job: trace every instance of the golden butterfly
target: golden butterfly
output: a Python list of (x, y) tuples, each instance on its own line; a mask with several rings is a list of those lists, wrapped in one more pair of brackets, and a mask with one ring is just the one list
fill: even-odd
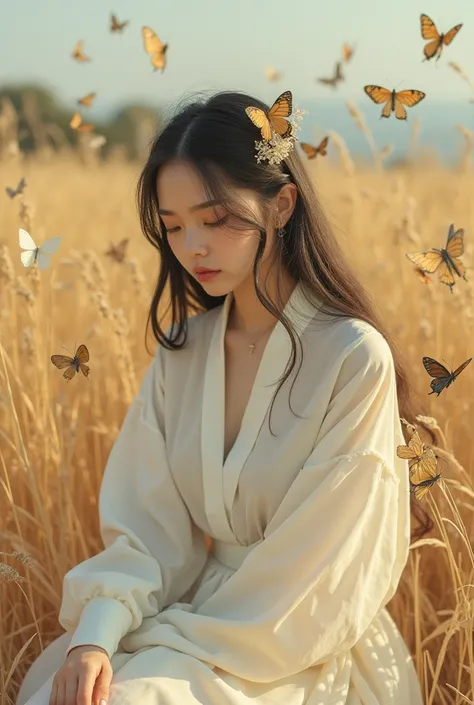
[(90, 132), (95, 129), (95, 125), (88, 123), (83, 123), (82, 117), (80, 113), (76, 112), (73, 116), (69, 124), (71, 128), (80, 132)]
[(263, 139), (269, 141), (272, 137), (272, 132), (275, 132), (283, 138), (288, 137), (292, 131), (292, 127), (286, 118), (290, 116), (292, 112), (292, 95), (291, 91), (284, 91), (276, 100), (268, 111), (266, 111), (258, 107), (250, 106), (245, 109), (246, 113), (252, 122), (256, 127), (260, 128)]
[(461, 28), (462, 27), (462, 23), (455, 26), (445, 34), (439, 33), (433, 21), (425, 14), (421, 14), (420, 18), (421, 26), (421, 33), (424, 40), (431, 40), (424, 47), (423, 49), (425, 57), (424, 61), (432, 59), (436, 56), (436, 60), (439, 60), (444, 46), (448, 46), (453, 40)]
[(435, 393), (439, 396), (444, 389), (450, 386), (467, 366), (471, 362), (472, 358), (468, 359), (464, 362), (455, 370), (450, 372), (446, 367), (431, 357), (425, 356), (422, 359), (424, 367), (430, 376), (434, 378), (430, 384), (432, 390), (428, 395)]
[(336, 62), (334, 73), (332, 77), (326, 77), (318, 78), (318, 82), (322, 83), (322, 84), (331, 86), (332, 88), (336, 88), (338, 83), (344, 81), (344, 76), (342, 72), (342, 66), (341, 62)]
[(168, 44), (163, 44), (160, 40), (155, 32), (150, 28), (145, 25), (142, 29), (142, 35), (144, 43), (144, 49), (151, 57), (151, 62), (155, 71), (159, 69), (163, 72), (166, 66), (166, 53), (168, 48)]
[(105, 255), (110, 257), (117, 262), (121, 263), (124, 261), (129, 241), (129, 237), (121, 240), (118, 244), (111, 244), (109, 248), (105, 253)]
[(92, 60), (83, 52), (84, 44), (83, 40), (79, 40), (73, 49), (72, 56), (76, 61), (81, 62), (86, 62)]
[(51, 362), (59, 369), (66, 369), (63, 375), (66, 380), (69, 381), (74, 377), (76, 373), (82, 372), (85, 377), (89, 377), (90, 367), (86, 364), (89, 360), (89, 352), (87, 348), (84, 344), (80, 344), (75, 353), (72, 357), (60, 354), (51, 356)]
[(329, 139), (329, 136), (326, 136), (320, 143), (317, 147), (305, 142), (300, 142), (301, 147), (309, 159), (314, 159), (319, 153), (322, 157), (327, 155), (327, 147)]
[(464, 231), (462, 228), (455, 231), (452, 223), (449, 229), (446, 248), (433, 248), (427, 251), (406, 254), (407, 258), (423, 271), (432, 274), (438, 269), (439, 281), (443, 284), (449, 286), (452, 294), (452, 287), (456, 284), (454, 274), (467, 281), (464, 266), (459, 258), (464, 253)]
[(397, 92), (394, 90), (391, 91), (382, 87), (374, 85), (365, 85), (364, 90), (369, 97), (377, 104), (385, 104), (382, 110), (381, 117), (389, 118), (393, 111), (396, 118), (403, 120), (407, 120), (407, 113), (404, 106), (410, 107), (414, 106), (424, 99), (426, 94), (421, 91), (413, 89), (409, 89)]
[(90, 107), (95, 99), (97, 94), (94, 92), (92, 92), (77, 100), (78, 104), (79, 104), (85, 107)]
[(116, 14), (111, 14), (110, 23), (110, 31), (113, 32), (122, 32), (125, 27), (129, 24), (129, 20), (123, 21), (124, 22), (119, 22), (119, 21), (115, 15)]
[(407, 445), (397, 445), (397, 456), (402, 459), (406, 459), (409, 461), (410, 481), (410, 488), (418, 500), (422, 499), (433, 484), (434, 485), (440, 478), (440, 474), (437, 473), (437, 458), (432, 448), (426, 447), (425, 446), (416, 430), (414, 430)]

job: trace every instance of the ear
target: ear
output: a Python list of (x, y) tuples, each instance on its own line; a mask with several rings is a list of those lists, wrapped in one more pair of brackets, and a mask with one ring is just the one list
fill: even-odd
[(298, 193), (295, 184), (291, 183), (283, 185), (276, 197), (276, 207), (277, 211), (276, 215), (277, 221), (277, 227), (284, 227), (290, 218), (294, 210), (296, 203)]

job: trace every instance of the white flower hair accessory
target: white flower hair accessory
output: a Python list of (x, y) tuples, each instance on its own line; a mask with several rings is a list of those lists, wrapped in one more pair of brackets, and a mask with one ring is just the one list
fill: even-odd
[(277, 99), (268, 112), (256, 107), (250, 106), (246, 108), (246, 113), (256, 127), (260, 128), (263, 140), (255, 141), (256, 157), (258, 163), (264, 160), (268, 160), (270, 164), (277, 164), (288, 157), (297, 139), (295, 135), (300, 128), (298, 123), (307, 111), (296, 109), (292, 116), (292, 91), (284, 91)]

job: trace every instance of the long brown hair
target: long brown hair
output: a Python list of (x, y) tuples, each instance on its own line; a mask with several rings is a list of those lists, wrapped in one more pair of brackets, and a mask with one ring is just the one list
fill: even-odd
[[(192, 276), (182, 267), (169, 246), (165, 226), (158, 213), (157, 177), (161, 168), (172, 160), (180, 160), (192, 166), (199, 175), (209, 198), (219, 200), (245, 229), (253, 228), (261, 234), (253, 269), (255, 287), (259, 300), (285, 327), (291, 339), (292, 351), (291, 359), (279, 383), (275, 396), (295, 366), (297, 340), (290, 320), (283, 313), (283, 302), (269, 299), (260, 285), (259, 267), (265, 247), (268, 224), (274, 216), (270, 204), (283, 185), (289, 183), (295, 184), (298, 193), (294, 211), (285, 226), (285, 238), (276, 238), (271, 264), (279, 274), (283, 269), (297, 282), (302, 282), (305, 289), (324, 305), (331, 316), (356, 318), (367, 322), (382, 334), (391, 348), (395, 367), (400, 415), (410, 423), (414, 424), (416, 414), (428, 414), (423, 402), (413, 399), (401, 351), (374, 309), (371, 299), (353, 272), (322, 211), (316, 194), (298, 151), (294, 149), (285, 160), (274, 166), (267, 161), (258, 163), (255, 157), (255, 141), (261, 139), (260, 132), (245, 114), (245, 107), (252, 105), (267, 111), (269, 106), (246, 93), (225, 91), (206, 99), (199, 99), (179, 109), (153, 141), (148, 159), (140, 175), (137, 187), (137, 200), (141, 225), (145, 236), (160, 253), (160, 270), (149, 311), (148, 322), (158, 343), (173, 351), (186, 345), (189, 315), (221, 306), (225, 296), (210, 296)], [(235, 188), (253, 189), (261, 207), (261, 218), (246, 209), (236, 196)], [(429, 518), (412, 497), (412, 511), (420, 526), (411, 536), (421, 536), (433, 527)], [(159, 307), (162, 299), (171, 299), (172, 328), (168, 338), (159, 321)]]

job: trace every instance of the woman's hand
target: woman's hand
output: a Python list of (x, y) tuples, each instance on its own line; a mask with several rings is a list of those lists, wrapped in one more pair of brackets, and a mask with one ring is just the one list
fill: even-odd
[(107, 705), (109, 694), (109, 690), (113, 674), (111, 663), (107, 651), (95, 645), (85, 645), (75, 648), (70, 651), (64, 664), (54, 676), (49, 705)]

